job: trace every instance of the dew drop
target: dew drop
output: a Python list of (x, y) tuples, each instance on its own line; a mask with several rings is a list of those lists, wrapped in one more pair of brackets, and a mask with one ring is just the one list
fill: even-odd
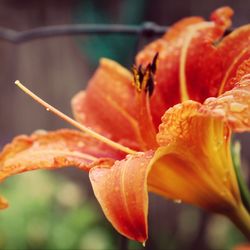
[(227, 95), (223, 96), (219, 98), (219, 102), (223, 102), (221, 103), (233, 101), (234, 99), (233, 95)]
[(228, 116), (228, 120), (227, 118), (228, 122), (232, 123), (236, 123), (239, 121), (233, 116)]
[(210, 97), (206, 99), (205, 104), (208, 104), (209, 102), (213, 102), (217, 100), (218, 99), (214, 97)]
[(81, 141), (77, 143), (77, 146), (80, 147), (84, 147), (85, 145), (85, 143)]
[(174, 202), (178, 204), (182, 203), (182, 200), (180, 199), (174, 199)]
[(220, 108), (216, 108), (216, 110), (215, 108), (213, 112), (217, 115), (221, 116), (225, 116), (225, 110)]
[(231, 103), (230, 106), (230, 110), (233, 112), (240, 112), (244, 111), (247, 107), (248, 106), (240, 103), (233, 102), (235, 103)]
[(246, 118), (242, 121), (246, 124), (250, 123), (248, 122), (250, 121)]
[(126, 155), (125, 158), (126, 160), (130, 160), (132, 158), (131, 155)]
[(250, 74), (248, 74), (244, 75), (241, 79), (241, 80), (245, 80), (250, 78)]
[(39, 135), (43, 135), (47, 134), (47, 131), (42, 129), (37, 129), (39, 130), (34, 131), (34, 134)]
[(241, 87), (245, 87), (248, 86), (249, 82), (249, 79), (244, 79), (240, 81), (239, 84)]
[(50, 109), (48, 108), (46, 108), (46, 111), (50, 111)]

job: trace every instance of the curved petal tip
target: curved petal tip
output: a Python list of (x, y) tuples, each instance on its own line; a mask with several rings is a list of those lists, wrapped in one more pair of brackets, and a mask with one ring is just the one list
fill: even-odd
[(114, 165), (101, 165), (90, 170), (90, 178), (96, 198), (97, 198), (107, 218), (117, 230), (119, 232), (129, 238), (145, 244), (148, 237), (148, 225), (147, 221), (148, 209), (148, 202), (147, 179), (149, 168), (149, 163), (153, 155), (152, 151), (144, 153), (139, 153), (135, 155), (128, 155), (125, 160), (115, 162)]

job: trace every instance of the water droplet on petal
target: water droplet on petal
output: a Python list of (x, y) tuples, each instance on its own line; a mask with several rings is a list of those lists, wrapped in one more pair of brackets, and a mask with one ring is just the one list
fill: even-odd
[(48, 108), (46, 108), (46, 111), (50, 111), (50, 109)]
[(246, 118), (242, 121), (246, 124), (250, 123), (248, 122), (250, 121)]
[(174, 199), (174, 202), (178, 204), (182, 203), (182, 200), (180, 199)]
[(35, 131), (34, 134), (37, 135), (44, 135), (48, 133), (47, 131), (42, 129), (39, 129)]
[(241, 80), (239, 83), (239, 84), (241, 87), (245, 87), (249, 85), (249, 79), (243, 79), (245, 80)]
[(213, 110), (213, 113), (220, 116), (225, 116), (225, 110), (223, 109), (217, 108)]
[(206, 99), (204, 104), (208, 104), (209, 102), (213, 102), (217, 100), (218, 99), (214, 97), (210, 97)]
[(234, 96), (232, 95), (227, 95), (219, 97), (219, 101), (220, 103), (229, 102), (234, 100)]
[(85, 143), (81, 141), (77, 143), (77, 146), (80, 147), (84, 147), (85, 145)]
[(233, 112), (241, 112), (245, 110), (248, 106), (243, 104), (234, 102), (235, 103), (231, 103), (230, 106), (230, 110)]
[(245, 74), (241, 79), (241, 80), (245, 80), (250, 78), (250, 74)]

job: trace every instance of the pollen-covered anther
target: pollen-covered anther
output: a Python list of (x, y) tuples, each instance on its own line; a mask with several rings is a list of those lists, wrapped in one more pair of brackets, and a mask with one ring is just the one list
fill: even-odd
[(133, 66), (132, 71), (133, 71), (134, 79), (133, 86), (135, 86), (138, 92), (141, 92), (142, 90), (147, 93), (148, 93), (150, 97), (152, 95), (154, 90), (155, 82), (154, 76), (157, 68), (158, 57), (158, 53), (157, 52), (152, 61), (152, 63), (149, 63), (145, 68), (141, 65), (137, 66)]

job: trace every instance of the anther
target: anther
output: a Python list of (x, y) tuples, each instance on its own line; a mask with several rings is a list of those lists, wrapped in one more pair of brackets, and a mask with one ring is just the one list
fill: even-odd
[(148, 63), (147, 67), (145, 68), (142, 67), (142, 65), (137, 66), (139, 67), (133, 66), (133, 68), (132, 69), (134, 77), (134, 82), (132, 83), (136, 88), (139, 92), (143, 90), (151, 96), (153, 93), (155, 82), (154, 78), (154, 74), (156, 73), (158, 58), (159, 53), (156, 53), (151, 63)]

